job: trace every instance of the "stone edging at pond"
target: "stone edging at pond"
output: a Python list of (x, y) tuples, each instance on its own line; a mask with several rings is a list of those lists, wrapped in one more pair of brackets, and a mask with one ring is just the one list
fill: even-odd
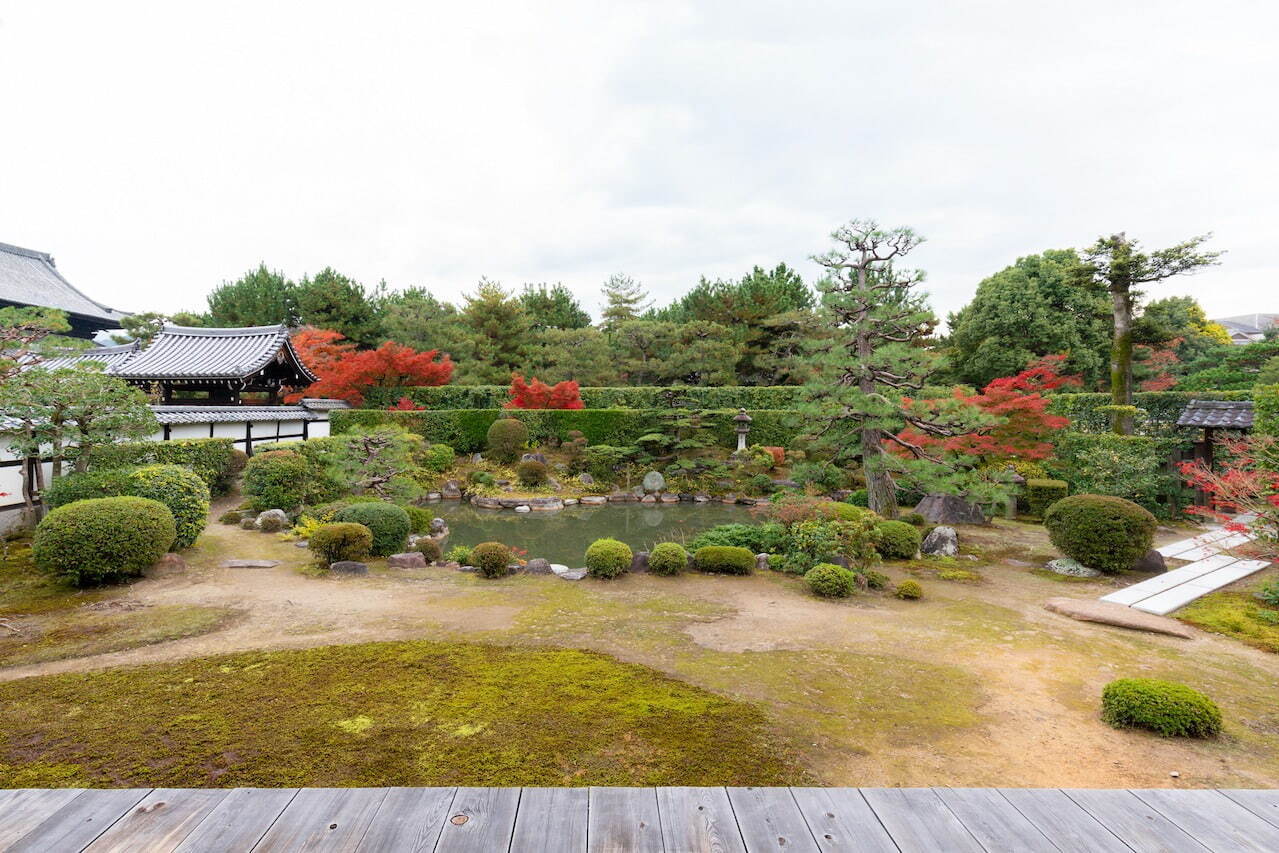
[(620, 492), (607, 495), (587, 495), (579, 498), (539, 497), (498, 497), (474, 495), (457, 499), (466, 501), (476, 508), (489, 509), (511, 509), (517, 512), (544, 511), (556, 511), (572, 505), (598, 506), (610, 503), (670, 504), (681, 503), (706, 503), (713, 502), (751, 506), (768, 502), (768, 498), (739, 497), (730, 493), (716, 498), (706, 495), (662, 493), (641, 496), (628, 492)]

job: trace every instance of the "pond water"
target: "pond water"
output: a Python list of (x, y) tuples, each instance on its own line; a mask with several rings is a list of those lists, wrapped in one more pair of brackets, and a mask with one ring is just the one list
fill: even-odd
[(485, 541), (498, 541), (527, 551), (527, 558), (540, 557), (572, 567), (583, 566), (585, 549), (597, 538), (611, 537), (621, 540), (636, 550), (650, 550), (653, 545), (665, 541), (685, 542), (704, 530), (720, 524), (751, 523), (756, 520), (747, 507), (715, 503), (682, 503), (659, 505), (632, 503), (615, 503), (598, 506), (571, 506), (558, 511), (519, 513), (509, 510), (478, 509), (466, 503), (445, 501), (428, 505), (430, 511), (447, 522), (451, 531), (444, 550), (454, 545), (473, 546)]

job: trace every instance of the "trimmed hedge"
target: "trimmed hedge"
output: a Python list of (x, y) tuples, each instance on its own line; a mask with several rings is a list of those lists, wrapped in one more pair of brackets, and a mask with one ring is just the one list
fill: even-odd
[(131, 484), (129, 478), (134, 468), (110, 468), (101, 470), (91, 470), (86, 472), (66, 474), (51, 481), (41, 494), (43, 504), (51, 510), (80, 500), (129, 495)]
[(429, 537), (420, 537), (412, 549), (420, 552), (428, 563), (434, 563), (441, 560), (443, 555), (442, 549), (440, 543), (436, 540)]
[(753, 554), (782, 552), (786, 550), (788, 544), (785, 526), (775, 522), (754, 525), (737, 523), (721, 524), (703, 531), (688, 542), (688, 549), (694, 552), (703, 547), (712, 546), (731, 546), (749, 549)]
[(1068, 495), (1069, 484), (1063, 480), (1043, 479), (1028, 479), (1025, 484), (1025, 496), (1028, 510), (1031, 515), (1042, 517), (1049, 506)]
[(1143, 728), (1165, 737), (1209, 737), (1220, 733), (1222, 726), (1222, 715), (1217, 705), (1203, 693), (1179, 683), (1149, 678), (1121, 678), (1107, 684), (1102, 693), (1102, 720), (1116, 728)]
[(632, 549), (624, 543), (612, 538), (604, 538), (594, 541), (585, 551), (585, 564), (591, 576), (603, 579), (611, 579), (629, 570), (633, 557)]
[(1044, 523), (1053, 544), (1065, 554), (1086, 566), (1106, 572), (1115, 573), (1128, 570), (1150, 549), (1157, 521), (1149, 511), (1126, 499), (1097, 495), (1075, 495), (1057, 501), (1045, 512)]
[[(1147, 458), (1168, 464), (1193, 447), (1198, 432), (1191, 430), (1186, 437), (1157, 438), (1139, 435), (1127, 436), (1106, 432), (1097, 434), (1066, 431), (1055, 433), (1051, 439), (1054, 446), (1054, 457), (1044, 463), (1055, 479), (1065, 480), (1075, 492), (1094, 492), (1094, 485), (1082, 473), (1085, 456), (1095, 451), (1112, 451), (1116, 453), (1138, 453)], [(1186, 488), (1172, 466), (1168, 465), (1158, 473), (1156, 487), (1153, 492), (1145, 495), (1126, 495), (1138, 498), (1148, 509), (1164, 511), (1165, 504), (1170, 515), (1193, 499), (1193, 492)]]
[(922, 533), (918, 528), (904, 521), (889, 520), (880, 522), (874, 526), (873, 537), (876, 550), (885, 559), (911, 559), (916, 556), (922, 543)]
[(326, 565), (336, 562), (353, 560), (359, 561), (369, 557), (373, 542), (373, 533), (366, 525), (353, 522), (336, 522), (321, 525), (312, 533), (308, 541), (309, 548), (319, 561)]
[(494, 421), (489, 427), (486, 434), (486, 456), (499, 462), (506, 463), (514, 462), (519, 456), (522, 449), (528, 444), (530, 435), (528, 427), (518, 418), (505, 417)]
[(648, 566), (650, 573), (665, 576), (671, 576), (679, 574), (686, 570), (688, 563), (688, 552), (681, 544), (673, 542), (664, 542), (655, 546), (649, 553)]
[(107, 445), (95, 448), (91, 458), (90, 471), (150, 464), (173, 464), (188, 467), (201, 477), (214, 493), (224, 493), (234, 477), (245, 466), (244, 452), (236, 450), (232, 440), (227, 438), (137, 442)]
[(350, 505), (337, 512), (334, 517), (334, 521), (362, 524), (370, 529), (373, 538), (371, 552), (375, 556), (386, 556), (402, 551), (406, 544), (408, 536), (411, 531), (411, 521), (404, 508), (385, 502), (363, 502)]
[[(1159, 392), (1141, 392), (1133, 394), (1133, 404), (1144, 413), (1137, 417), (1136, 433), (1150, 437), (1183, 437), (1192, 440), (1197, 433), (1198, 429), (1178, 427), (1176, 423), (1182, 411), (1191, 400), (1244, 400), (1252, 398), (1252, 391), (1163, 391)], [(1060, 393), (1051, 395), (1048, 409), (1050, 413), (1069, 417), (1072, 431), (1088, 433), (1110, 432), (1110, 412), (1104, 408), (1111, 405), (1111, 394), (1089, 392), (1084, 393)]]
[[(683, 387), (638, 386), (634, 387), (581, 387), (580, 392), (585, 409), (600, 408), (662, 409), (684, 404), (706, 409), (723, 409), (744, 407), (748, 409), (784, 409), (793, 407), (802, 401), (802, 388), (798, 386), (745, 386)], [(509, 399), (509, 387), (502, 385), (446, 385), (429, 387), (371, 388), (365, 392), (365, 403), (371, 408), (387, 409), (404, 396), (428, 410), (463, 409), (501, 409)]]
[(748, 575), (752, 573), (755, 563), (755, 555), (747, 548), (728, 546), (706, 546), (696, 550), (693, 557), (694, 567), (699, 571), (709, 573), (737, 575)]
[(854, 592), (856, 587), (856, 578), (854, 573), (848, 569), (831, 563), (823, 563), (815, 566), (806, 573), (804, 577), (812, 592), (817, 595), (823, 597), (839, 598), (851, 596)]
[(308, 481), (311, 473), (309, 461), (303, 456), (290, 450), (271, 450), (256, 454), (248, 462), (245, 469), (243, 489), (251, 508), (260, 511), (277, 508), (288, 512), (305, 503), (308, 496)]
[(174, 540), (176, 532), (172, 513), (161, 502), (139, 497), (125, 496), (82, 500), (54, 509), (37, 526), (32, 545), (33, 560), (38, 567), (80, 587), (100, 585), (139, 576), (164, 555)]
[(506, 545), (496, 542), (484, 542), (471, 549), (471, 559), (478, 572), (486, 578), (504, 577), (510, 573), (510, 565), (512, 558), (512, 553)]
[(1279, 436), (1279, 384), (1273, 385), (1259, 386), (1253, 389), (1254, 399), (1254, 431), (1260, 434)]
[(205, 528), (210, 505), (210, 490), (202, 478), (190, 469), (174, 464), (159, 464), (141, 467), (129, 475), (130, 486), (129, 495), (155, 500), (165, 505), (171, 511), (175, 524), (176, 534), (171, 547), (174, 551), (192, 546)]

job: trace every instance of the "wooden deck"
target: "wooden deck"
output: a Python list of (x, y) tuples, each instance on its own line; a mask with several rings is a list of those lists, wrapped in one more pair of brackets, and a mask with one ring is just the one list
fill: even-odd
[(1215, 790), (714, 788), (489, 788), (0, 790), (0, 850), (58, 853), (62, 851), (183, 851), (434, 851), (490, 853), (501, 851), (714, 851), (718, 853), (765, 851), (977, 851), (1089, 851), (1279, 851), (1279, 790)]

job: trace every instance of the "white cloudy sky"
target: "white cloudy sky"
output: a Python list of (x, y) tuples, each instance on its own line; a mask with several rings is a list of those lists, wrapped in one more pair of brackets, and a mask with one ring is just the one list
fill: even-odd
[(613, 270), (637, 276), (663, 302), (705, 276), (729, 276), (782, 259), (809, 275), (832, 227), (856, 215), (912, 226), (929, 238), (916, 255), (941, 313), (964, 304), (981, 278), (1027, 253), (1088, 243), (1103, 231), (1126, 230), (1154, 247), (1209, 230), (1229, 253), (1221, 268), (1164, 287), (1163, 293), (1192, 293), (1214, 314), (1279, 310), (1279, 266), (1273, 236), (1279, 217), (1279, 59), (1273, 43), (1279, 12), (1268, 2), (838, 2), (324, 2), (0, 2), (0, 240), (52, 252), (66, 276), (99, 300), (130, 311), (202, 308), (207, 290), (262, 260), (295, 276), (330, 265), (367, 282), (425, 286), (456, 300), (483, 274), (507, 283), (563, 280), (594, 310), (600, 282)]

